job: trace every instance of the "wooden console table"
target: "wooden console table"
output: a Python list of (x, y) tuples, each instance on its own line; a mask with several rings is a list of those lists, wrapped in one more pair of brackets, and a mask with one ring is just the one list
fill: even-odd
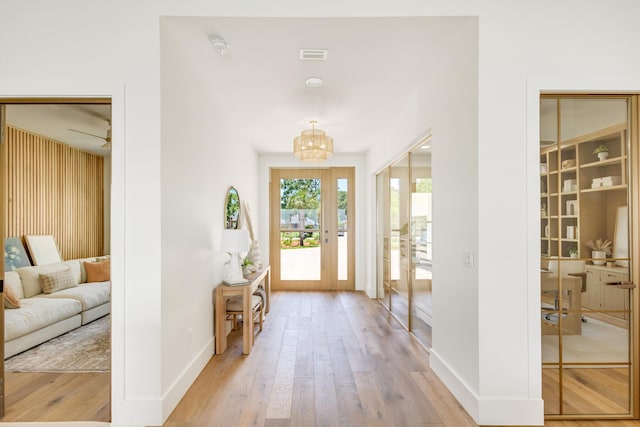
[(266, 296), (264, 303), (264, 312), (268, 314), (270, 307), (270, 266), (266, 266), (265, 268), (247, 277), (250, 283), (242, 285), (235, 285), (233, 286), (221, 284), (215, 289), (215, 340), (216, 354), (222, 354), (226, 349), (227, 345), (226, 322), (226, 298), (237, 295), (241, 295), (243, 299), (243, 320), (242, 324), (243, 346), (243, 354), (249, 354), (253, 345), (253, 336), (252, 332), (253, 324), (253, 317), (251, 313), (251, 296), (257, 290), (259, 285), (263, 284)]

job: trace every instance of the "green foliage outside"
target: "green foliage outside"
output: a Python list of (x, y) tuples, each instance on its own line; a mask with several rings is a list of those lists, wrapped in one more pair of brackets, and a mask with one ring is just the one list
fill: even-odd
[(321, 188), (319, 179), (281, 179), (281, 209), (318, 209), (320, 206), (320, 194)]

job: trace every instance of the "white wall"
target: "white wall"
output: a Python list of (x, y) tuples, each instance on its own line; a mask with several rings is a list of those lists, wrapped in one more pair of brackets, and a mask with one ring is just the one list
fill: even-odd
[[(478, 357), (478, 270), (463, 268), (463, 251), (468, 250), (478, 253), (477, 144), (477, 116), (478, 22), (476, 18), (448, 18), (435, 20), (429, 26), (432, 31), (430, 39), (424, 45), (437, 47), (421, 53), (432, 58), (432, 67), (424, 71), (424, 78), (433, 86), (418, 98), (418, 102), (399, 110), (400, 117), (391, 117), (392, 127), (387, 129), (394, 144), (373, 148), (369, 155), (370, 172), (374, 173), (386, 160), (406, 152), (413, 139), (424, 133), (423, 129), (430, 127), (432, 138), (433, 226), (433, 328), (431, 366), (454, 387), (458, 397), (473, 416), (477, 416), (477, 397), (479, 393), (479, 365), (474, 362)], [(374, 217), (370, 223), (371, 237), (367, 247), (375, 247)], [(403, 129), (396, 129), (407, 124), (404, 120), (408, 115), (414, 126)], [(370, 180), (370, 194), (375, 193), (375, 179)], [(400, 141), (394, 135), (411, 135)], [(371, 281), (375, 281), (374, 272), (371, 268)]]
[[(204, 212), (189, 213), (188, 219), (200, 221), (201, 229), (189, 225), (174, 231), (180, 217), (171, 201), (214, 213), (225, 186), (237, 183), (241, 197), (248, 197), (255, 206), (260, 175), (242, 180), (233, 170), (202, 172), (202, 178), (216, 177), (211, 186), (184, 186), (180, 195), (176, 183), (197, 180), (172, 173), (193, 160), (185, 151), (204, 149), (202, 138), (208, 127), (185, 118), (176, 123), (194, 126), (191, 139), (180, 137), (171, 120), (159, 114), (178, 113), (164, 104), (183, 97), (160, 79), (160, 15), (213, 16), (479, 16), (479, 68), (476, 82), (468, 82), (469, 68), (451, 67), (465, 58), (439, 56), (440, 79), (430, 93), (416, 93), (412, 127), (391, 112), (387, 128), (390, 144), (405, 144), (430, 125), (434, 135), (434, 193), (434, 221), (441, 220), (434, 233), (434, 327), (434, 344), (439, 373), (480, 424), (530, 424), (542, 421), (539, 314), (537, 192), (537, 91), (548, 89), (604, 90), (611, 87), (640, 92), (640, 58), (637, 54), (639, 2), (632, 0), (602, 2), (564, 1), (513, 2), (508, 0), (416, 0), (303, 3), (291, 0), (275, 2), (163, 1), (142, 3), (117, 0), (102, 4), (71, 0), (60, 1), (26, 0), (3, 3), (0, 31), (0, 95), (114, 95), (112, 235), (113, 319), (113, 420), (119, 422), (159, 425), (195, 370), (190, 368), (208, 342), (208, 326), (194, 325), (188, 354), (182, 357), (167, 347), (170, 339), (183, 343), (184, 321), (205, 322), (210, 312), (209, 304), (179, 295), (178, 305), (169, 302), (185, 288), (207, 300), (217, 275), (214, 265), (187, 272), (179, 261), (161, 266), (176, 250), (189, 248), (197, 259), (209, 260), (216, 250), (217, 226), (207, 224)], [(392, 146), (371, 150), (366, 171), (372, 171), (398, 151)], [(476, 270), (461, 269), (461, 249), (476, 250)], [(213, 141), (227, 135), (224, 128), (212, 130)], [(441, 38), (442, 46), (456, 42), (456, 34)], [(258, 167), (254, 155), (248, 155), (248, 167)], [(197, 80), (182, 83), (193, 93)], [(442, 217), (455, 214), (459, 227)], [(465, 28), (460, 42), (463, 49), (469, 35)], [(175, 80), (183, 70), (168, 68)], [(474, 53), (465, 64), (474, 69)], [(375, 194), (371, 178), (366, 193)], [(470, 181), (477, 175), (477, 194)], [(403, 134), (392, 133), (402, 122)], [(435, 280), (442, 280), (445, 287), (436, 288)], [(192, 282), (177, 279), (186, 273)], [(180, 153), (173, 144), (179, 143), (185, 148)], [(187, 315), (186, 308), (195, 308), (195, 313)], [(167, 163), (169, 153), (178, 156)]]
[(162, 140), (161, 163), (162, 203), (162, 366), (163, 419), (167, 417), (212, 355), (214, 348), (212, 290), (223, 280), (223, 265), (227, 258), (219, 246), (224, 222), (224, 205), (227, 189), (233, 185), (238, 191), (242, 202), (257, 207), (257, 153), (245, 142), (234, 139), (234, 130), (226, 127), (224, 121), (216, 119), (216, 89), (209, 75), (217, 65), (217, 54), (210, 48), (211, 57), (203, 57), (198, 41), (208, 44), (208, 40), (197, 31), (174, 20), (164, 19), (161, 26), (162, 110)]

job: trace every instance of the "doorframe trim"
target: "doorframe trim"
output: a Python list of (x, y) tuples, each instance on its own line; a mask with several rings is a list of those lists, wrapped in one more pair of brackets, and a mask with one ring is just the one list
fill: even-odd
[[(126, 197), (125, 188), (125, 134), (124, 130), (125, 118), (125, 83), (116, 81), (13, 81), (0, 80), (0, 103), (13, 104), (66, 102), (73, 103), (85, 102), (89, 103), (104, 102), (107, 98), (111, 101), (112, 132), (111, 165), (111, 209), (110, 240), (112, 260), (111, 265), (111, 388), (111, 423), (124, 418), (134, 399), (128, 398), (126, 384), (125, 325), (125, 291), (126, 287), (125, 264), (126, 257), (125, 244)], [(67, 421), (53, 424), (67, 425)]]
[[(540, 305), (541, 301), (539, 273), (540, 269), (540, 256), (539, 238), (541, 234), (539, 216), (540, 208), (539, 189), (539, 158), (540, 122), (539, 101), (542, 94), (636, 95), (640, 94), (640, 79), (622, 81), (603, 78), (588, 78), (578, 79), (574, 77), (548, 78), (544, 79), (536, 78), (527, 79), (526, 98), (526, 144), (525, 149), (526, 169), (526, 252), (527, 266), (526, 270), (527, 320), (528, 389), (530, 398), (535, 400), (542, 399), (542, 374)], [(638, 370), (638, 327), (639, 321), (637, 301), (637, 295), (634, 299), (636, 313), (634, 321), (630, 327), (633, 334), (633, 343), (635, 351), (633, 365), (636, 370), (632, 373), (636, 386), (639, 377)], [(640, 417), (640, 396), (633, 396), (631, 404), (632, 417), (636, 418)], [(542, 408), (539, 423), (544, 423), (544, 408)], [(635, 280), (639, 272), (639, 268), (633, 268)]]

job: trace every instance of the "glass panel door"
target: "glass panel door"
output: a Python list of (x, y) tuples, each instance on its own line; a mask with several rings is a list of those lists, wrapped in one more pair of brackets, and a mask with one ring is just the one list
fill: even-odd
[(353, 216), (354, 208), (354, 189), (353, 168), (333, 168), (329, 169), (272, 169), (271, 174), (271, 224), (270, 255), (272, 271), (272, 284), (273, 288), (306, 290), (313, 289), (354, 289), (355, 284)]
[(410, 196), (409, 181), (409, 156), (407, 155), (390, 168), (389, 194), (390, 198), (390, 267), (391, 289), (391, 310), (405, 327), (410, 328), (409, 319), (409, 304), (410, 294), (409, 279), (411, 255), (409, 221), (410, 223), (409, 200)]
[(541, 195), (541, 303), (543, 380), (543, 394), (546, 415), (609, 417), (633, 415), (634, 386), (634, 335), (630, 333), (637, 327), (633, 314), (635, 304), (631, 292), (632, 262), (630, 244), (633, 200), (629, 198), (629, 188), (633, 185), (630, 152), (637, 150), (637, 141), (632, 141), (631, 97), (572, 97), (548, 96), (541, 100), (541, 144), (540, 151)]
[(425, 144), (411, 153), (411, 229), (413, 253), (412, 276), (412, 294), (411, 317), (412, 331), (425, 346), (431, 347), (432, 303), (432, 194), (431, 167), (431, 152), (429, 144)]
[(320, 238), (320, 224), (322, 180), (318, 176), (309, 178), (280, 178), (280, 280), (313, 281), (321, 281), (322, 256)]
[(377, 258), (376, 266), (377, 270), (377, 297), (387, 309), (390, 309), (390, 282), (391, 278), (390, 273), (390, 225), (389, 221), (390, 211), (389, 184), (389, 170), (387, 167), (384, 171), (377, 175), (376, 180), (376, 200), (377, 220), (376, 222), (377, 236), (376, 250)]

